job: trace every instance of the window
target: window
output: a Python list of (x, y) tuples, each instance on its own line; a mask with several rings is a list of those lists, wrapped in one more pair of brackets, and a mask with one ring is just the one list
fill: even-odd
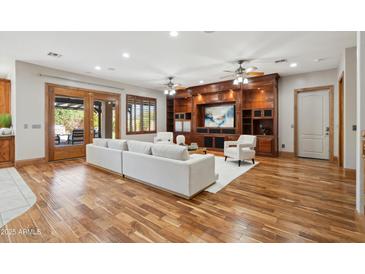
[(157, 106), (156, 99), (154, 98), (141, 97), (132, 95), (127, 95), (127, 116), (126, 114), (127, 120), (127, 134), (156, 133), (156, 112)]

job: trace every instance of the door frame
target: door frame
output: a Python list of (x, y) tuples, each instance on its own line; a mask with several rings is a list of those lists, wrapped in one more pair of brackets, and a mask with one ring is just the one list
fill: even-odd
[(334, 161), (334, 85), (327, 85), (325, 86), (320, 86), (305, 88), (295, 89), (294, 92), (294, 155), (298, 158), (298, 94), (308, 92), (317, 92), (325, 90), (328, 90), (329, 94), (329, 128), (330, 126), (329, 135), (329, 160)]
[[(121, 134), (120, 130), (121, 128), (121, 119), (120, 115), (121, 111), (120, 109), (121, 103), (121, 93), (116, 93), (96, 90), (62, 85), (51, 83), (45, 83), (45, 131), (45, 158), (46, 162), (50, 162), (50, 139), (53, 135), (50, 131), (49, 127), (50, 123), (50, 115), (53, 115), (54, 106), (50, 104), (50, 100), (54, 98), (53, 88), (61, 88), (70, 91), (70, 96), (74, 96), (76, 97), (82, 95), (86, 98), (84, 103), (86, 108), (87, 105), (89, 110), (85, 112), (85, 119), (90, 120), (87, 124), (88, 129), (92, 124), (92, 116), (91, 114), (92, 110), (90, 106), (93, 102), (94, 98), (101, 99), (109, 99), (116, 100), (116, 124), (115, 128), (116, 132), (116, 138), (120, 138)], [(85, 136), (84, 145), (91, 143), (93, 138), (91, 138), (90, 129), (88, 135), (85, 128)]]
[(339, 130), (338, 137), (338, 166), (343, 168), (344, 164), (344, 87), (345, 85), (344, 72), (342, 72), (340, 77), (338, 81), (338, 92), (339, 114), (339, 127), (338, 132)]

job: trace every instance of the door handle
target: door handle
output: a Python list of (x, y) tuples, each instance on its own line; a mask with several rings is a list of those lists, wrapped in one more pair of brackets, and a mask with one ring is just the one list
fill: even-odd
[(324, 134), (329, 135), (330, 128), (327, 126), (325, 129), (325, 130), (326, 133)]

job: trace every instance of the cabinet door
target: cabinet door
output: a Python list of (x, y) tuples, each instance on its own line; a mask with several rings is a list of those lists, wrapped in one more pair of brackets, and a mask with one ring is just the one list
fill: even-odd
[(257, 153), (264, 154), (272, 154), (273, 152), (273, 138), (263, 137), (258, 137), (257, 140)]
[(11, 158), (11, 140), (9, 139), (0, 139), (0, 163), (5, 162), (10, 162)]
[(11, 112), (10, 107), (10, 81), (0, 79), (0, 113), (9, 113)]

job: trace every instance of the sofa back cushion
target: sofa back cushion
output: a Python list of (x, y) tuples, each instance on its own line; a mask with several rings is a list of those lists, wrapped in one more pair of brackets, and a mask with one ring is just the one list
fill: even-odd
[(108, 141), (107, 139), (99, 138), (94, 138), (93, 140), (93, 144), (97, 146), (103, 147), (107, 147), (107, 143)]
[(152, 146), (152, 155), (160, 157), (178, 160), (185, 161), (190, 159), (187, 147), (183, 146), (176, 145), (170, 144), (156, 144)]
[(128, 150), (127, 141), (125, 140), (115, 139), (111, 139), (107, 141), (108, 145), (108, 148), (124, 151)]
[(139, 153), (151, 155), (152, 153), (151, 148), (153, 145), (153, 143), (138, 141), (133, 140), (129, 140), (127, 141), (128, 149), (129, 151)]

